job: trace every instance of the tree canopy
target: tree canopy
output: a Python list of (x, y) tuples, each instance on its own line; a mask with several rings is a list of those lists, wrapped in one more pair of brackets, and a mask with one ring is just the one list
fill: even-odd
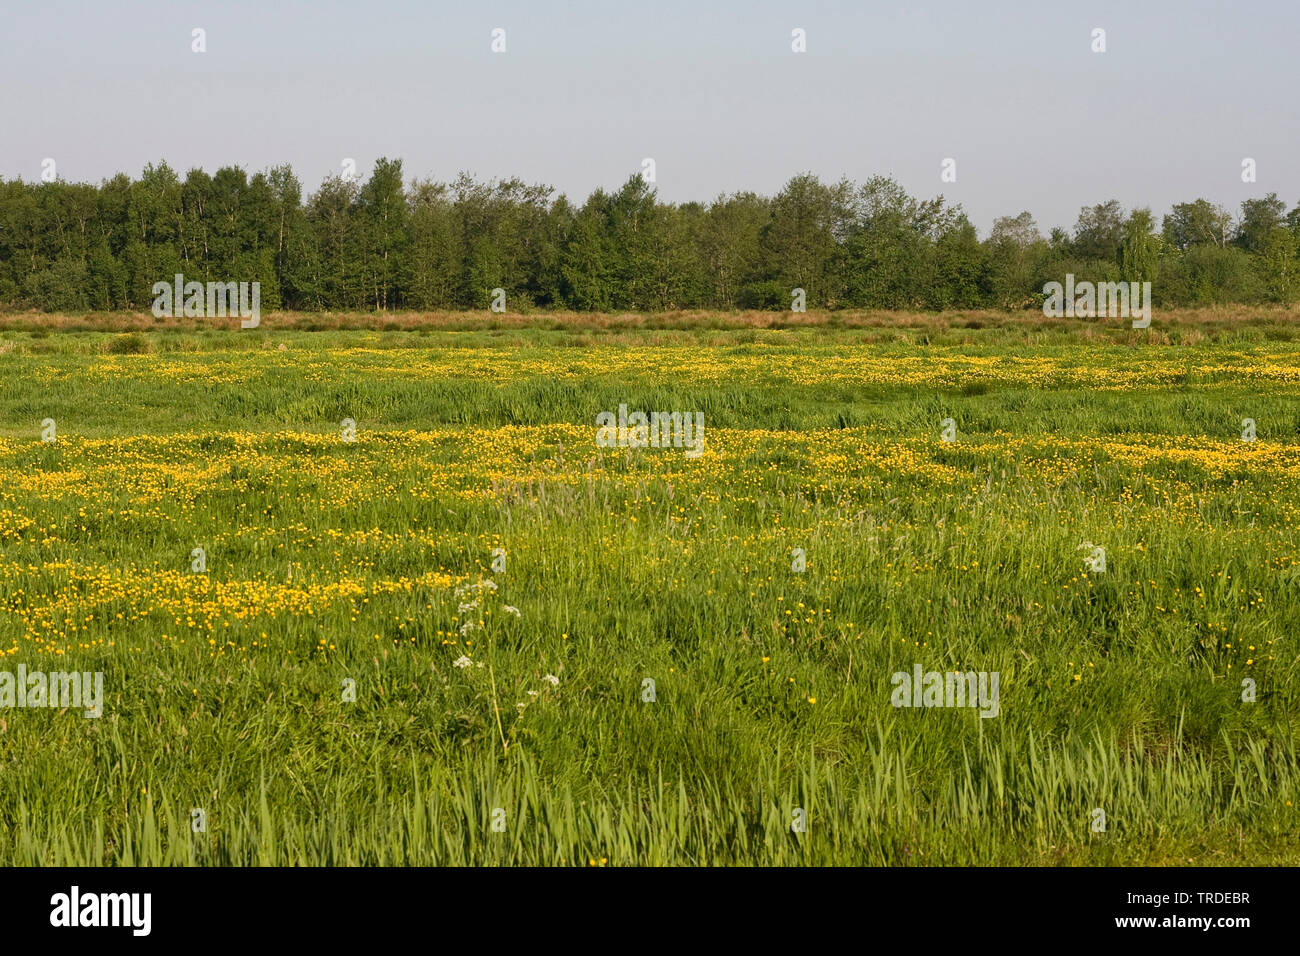
[(1033, 306), (1047, 281), (1060, 281), (1066, 272), (1097, 281), (1152, 280), (1155, 302), (1168, 305), (1294, 301), (1300, 290), (1300, 203), (1290, 211), (1276, 193), (1243, 202), (1238, 216), (1203, 199), (1175, 205), (1159, 225), (1149, 208), (1125, 211), (1115, 199), (1082, 209), (1073, 230), (1056, 229), (1045, 239), (1029, 211), (998, 219), (982, 241), (961, 208), (944, 198), (915, 199), (891, 178), (825, 183), (809, 172), (796, 175), (772, 198), (741, 191), (706, 203), (666, 204), (639, 174), (612, 192), (597, 188), (580, 206), (549, 187), (513, 179), (484, 182), (464, 173), (451, 182), (405, 181), (401, 159), (379, 159), (368, 180), (332, 176), (304, 200), (301, 182), (287, 165), (250, 175), (236, 166), (179, 175), (164, 162), (147, 166), (136, 180), (122, 173), (98, 185), (0, 180), (0, 307), (76, 311), (149, 308), (154, 283), (183, 273), (188, 281), (260, 281), (263, 307), (305, 310), (481, 309), (502, 289), (509, 309), (558, 308), (581, 310), (790, 309), (797, 287), (810, 308), (926, 309)]

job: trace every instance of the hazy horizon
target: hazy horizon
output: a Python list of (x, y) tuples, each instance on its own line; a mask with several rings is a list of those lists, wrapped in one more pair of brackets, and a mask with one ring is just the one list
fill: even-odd
[[(612, 9), (593, 3), (489, 3), (471, 11), (445, 4), (376, 2), (359, 9), (342, 3), (176, 3), (136, 0), (108, 10), (59, 1), (7, 11), (10, 28), (0, 40), (0, 178), (40, 181), (43, 160), (54, 158), (60, 180), (93, 183), (164, 160), (180, 173), (235, 164), (251, 172), (290, 162), (308, 194), (351, 157), (364, 179), (379, 156), (402, 159), (406, 178), (452, 179), (459, 173), (544, 183), (579, 203), (597, 188), (614, 189), (652, 156), (660, 198), (677, 204), (745, 190), (773, 196), (792, 175), (809, 171), (828, 181), (890, 175), (915, 196), (941, 195), (962, 206), (984, 237), (996, 218), (1030, 210), (1043, 233), (1072, 226), (1081, 207), (1116, 198), (1128, 209), (1148, 205), (1159, 219), (1173, 204), (1203, 197), (1236, 213), (1242, 200), (1276, 192), (1290, 209), (1300, 200), (1300, 134), (1296, 126), (1291, 41), (1300, 31), (1300, 7), (1274, 2), (1150, 2), (1138, 11), (1112, 1), (1048, 10), (1020, 0), (974, 10), (952, 2), (916, 3), (906, 10), (851, 9), (838, 3), (660, 4)], [(957, 162), (957, 182), (941, 182), (941, 163), (950, 156)], [(1257, 162), (1257, 182), (1241, 182), (1241, 161)], [(806, 30), (807, 53), (791, 51), (794, 28)], [(506, 30), (506, 52), (491, 52), (492, 30)], [(1091, 52), (1095, 27), (1106, 30), (1106, 53)], [(195, 27), (206, 30), (206, 53), (191, 51)]]

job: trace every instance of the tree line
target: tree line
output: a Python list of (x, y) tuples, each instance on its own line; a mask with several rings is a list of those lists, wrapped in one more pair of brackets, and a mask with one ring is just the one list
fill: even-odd
[(557, 308), (578, 310), (791, 309), (794, 289), (803, 289), (807, 307), (936, 310), (948, 308), (1031, 308), (1042, 302), (1042, 286), (1069, 273), (1094, 281), (1151, 281), (1159, 305), (1292, 302), (1300, 295), (1300, 204), (1289, 211), (1276, 194), (1243, 202), (1238, 215), (1202, 199), (1176, 205), (1159, 223), (1147, 207), (1126, 211), (1114, 200), (1083, 208), (1073, 230), (1054, 229), (1044, 237), (1029, 212), (997, 219), (983, 240), (958, 204), (909, 196), (891, 177), (825, 183), (813, 174), (796, 175), (772, 198), (742, 191), (707, 202), (664, 203), (643, 176), (633, 175), (616, 191), (595, 190), (580, 206), (548, 187), (512, 179), (484, 182), (464, 173), (451, 182), (404, 179), (401, 160), (380, 159), (368, 180), (332, 176), (304, 200), (302, 184), (287, 164), (250, 176), (238, 167), (190, 171), (183, 179), (164, 162), (146, 167), (138, 180), (121, 173), (99, 185), (0, 180), (0, 308), (72, 312), (151, 308), (154, 284), (182, 273), (188, 281), (260, 281), (262, 308), (308, 310), (487, 309), (500, 288), (510, 310)]

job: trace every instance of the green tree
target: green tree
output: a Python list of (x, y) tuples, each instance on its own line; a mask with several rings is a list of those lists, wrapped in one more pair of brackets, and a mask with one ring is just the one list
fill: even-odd
[(367, 304), (377, 311), (385, 311), (399, 304), (408, 278), (407, 256), (410, 237), (408, 224), (409, 210), (404, 188), (401, 161), (379, 158), (370, 178), (360, 190), (357, 201), (364, 245), (362, 260)]
[(1261, 199), (1247, 199), (1241, 204), (1242, 216), (1236, 239), (1237, 244), (1251, 253), (1259, 252), (1267, 239), (1275, 229), (1283, 225), (1283, 217), (1286, 211), (1285, 204), (1274, 192)]
[(613, 247), (610, 236), (607, 210), (611, 200), (602, 190), (596, 189), (575, 217), (569, 235), (569, 241), (562, 257), (561, 273), (564, 283), (566, 300), (574, 309), (606, 311), (611, 307), (614, 286), (617, 281)]
[(1079, 259), (1094, 259), (1118, 262), (1125, 235), (1125, 219), (1121, 205), (1116, 199), (1089, 207), (1083, 207), (1076, 223), (1071, 248), (1071, 255)]
[(977, 308), (987, 304), (990, 282), (988, 263), (974, 226), (964, 214), (941, 230), (934, 243), (935, 276), (926, 305), (933, 309), (958, 308)]
[(708, 305), (715, 308), (731, 309), (740, 305), (742, 293), (746, 285), (757, 280), (761, 276), (763, 251), (761, 240), (763, 229), (771, 215), (771, 203), (753, 193), (738, 193), (731, 196), (719, 196), (709, 208), (697, 228), (698, 258), (705, 268), (708, 284), (706, 299)]
[(307, 202), (306, 219), (312, 235), (310, 246), (302, 252), (312, 274), (311, 283), (321, 308), (338, 309), (366, 308), (365, 288), (359, 226), (354, 212), (359, 189), (356, 181), (335, 175), (326, 179)]
[(1222, 207), (1213, 205), (1203, 198), (1193, 202), (1176, 204), (1163, 219), (1162, 230), (1164, 241), (1169, 247), (1181, 251), (1198, 244), (1212, 244), (1222, 247), (1228, 243), (1232, 232), (1232, 214)]
[(841, 261), (839, 243), (844, 237), (836, 233), (849, 223), (851, 196), (847, 183), (828, 188), (811, 172), (792, 177), (772, 201), (770, 217), (759, 235), (764, 258), (766, 278), (780, 283), (784, 291), (784, 307), (789, 309), (791, 290), (801, 288), (805, 291), (807, 304), (827, 306), (841, 293), (838, 266)]
[(1158, 274), (1161, 254), (1161, 239), (1154, 232), (1154, 218), (1149, 208), (1133, 209), (1124, 225), (1124, 237), (1121, 249), (1121, 274), (1124, 280), (1130, 282), (1154, 282)]
[(1261, 282), (1267, 296), (1271, 301), (1287, 305), (1294, 303), (1300, 293), (1300, 262), (1296, 259), (1300, 251), (1300, 242), (1292, 231), (1281, 225), (1276, 225), (1260, 240), (1256, 262), (1261, 278)]
[(992, 302), (1001, 308), (1014, 309), (1024, 308), (1036, 301), (1034, 281), (1036, 265), (1048, 255), (1048, 245), (1039, 232), (1033, 217), (1027, 210), (1015, 217), (1002, 217), (995, 220), (989, 237), (985, 244)]

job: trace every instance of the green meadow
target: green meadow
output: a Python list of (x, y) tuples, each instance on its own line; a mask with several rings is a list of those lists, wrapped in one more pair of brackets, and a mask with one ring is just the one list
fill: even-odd
[[(0, 865), (1125, 865), (1300, 864), (1300, 530), (1300, 326), (1290, 314), (1157, 315), (1151, 329), (985, 314), (963, 317), (813, 315), (793, 323), (735, 315), (265, 318), (258, 329), (5, 316), (0, 334)], [(596, 416), (619, 408), (703, 415), (702, 449), (597, 445)], [(899, 706), (898, 679), (921, 672), (997, 676), (997, 706)], [(101, 717), (45, 692), (19, 706), (18, 667), (26, 674), (103, 673)]]

